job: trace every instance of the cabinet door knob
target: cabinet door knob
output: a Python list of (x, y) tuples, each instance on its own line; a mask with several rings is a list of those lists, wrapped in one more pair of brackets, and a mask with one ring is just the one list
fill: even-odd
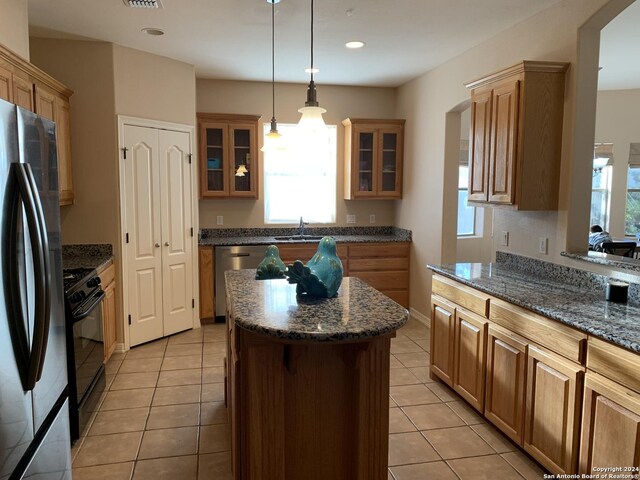
[(157, 248), (161, 247), (160, 246), (160, 245), (157, 241), (155, 244), (156, 249)]
[(169, 246), (169, 242), (165, 242), (164, 245), (168, 247)]

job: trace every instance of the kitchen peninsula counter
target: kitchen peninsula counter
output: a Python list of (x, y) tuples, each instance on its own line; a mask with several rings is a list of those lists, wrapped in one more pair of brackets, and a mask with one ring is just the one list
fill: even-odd
[(396, 331), (407, 321), (408, 311), (357, 278), (345, 277), (336, 297), (328, 299), (308, 299), (295, 293), (296, 287), (284, 279), (260, 281), (254, 280), (255, 270), (226, 271), (228, 326), (227, 378), (227, 396), (232, 434), (233, 471), (235, 479), (259, 478), (273, 480), (305, 478), (305, 480), (342, 479), (382, 480), (387, 479), (390, 342)]

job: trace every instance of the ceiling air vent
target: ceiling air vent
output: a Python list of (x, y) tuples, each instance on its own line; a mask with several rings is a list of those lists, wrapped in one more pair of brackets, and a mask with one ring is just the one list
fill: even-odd
[(164, 8), (160, 0), (123, 0), (126, 5), (135, 8)]

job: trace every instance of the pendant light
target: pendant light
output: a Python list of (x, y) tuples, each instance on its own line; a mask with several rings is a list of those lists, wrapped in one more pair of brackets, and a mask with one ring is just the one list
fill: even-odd
[(311, 0), (311, 54), (310, 77), (310, 82), (307, 91), (307, 99), (304, 106), (298, 110), (302, 115), (299, 121), (298, 125), (306, 129), (315, 130), (326, 127), (323, 119), (322, 114), (326, 113), (326, 109), (320, 107), (317, 98), (317, 92), (313, 77), (314, 68), (313, 59), (313, 42), (314, 36), (313, 32), (314, 6), (314, 0)]
[(280, 0), (268, 0), (266, 2), (271, 4), (271, 24), (272, 28), (271, 30), (272, 34), (271, 38), (272, 54), (272, 116), (270, 124), (270, 131), (266, 136), (264, 145), (261, 149), (262, 152), (272, 149), (281, 149), (281, 135), (277, 129), (277, 121), (275, 117), (275, 53), (274, 55), (275, 47), (275, 23), (274, 19), (275, 15), (275, 4), (280, 2)]

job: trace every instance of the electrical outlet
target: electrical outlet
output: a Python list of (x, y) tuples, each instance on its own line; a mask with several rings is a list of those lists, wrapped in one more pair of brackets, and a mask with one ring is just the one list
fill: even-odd
[(223, 217), (222, 215), (218, 215), (217, 218), (217, 225), (223, 225)]
[(539, 237), (539, 253), (541, 254), (545, 254), (545, 256), (548, 252), (548, 238), (544, 237)]
[(509, 244), (509, 232), (507, 231), (502, 231), (501, 234), (501, 241), (500, 245), (503, 246), (508, 246)]
[(356, 215), (354, 214), (347, 214), (346, 219), (346, 223), (349, 224), (355, 224), (356, 222)]
[(371, 224), (375, 224), (376, 222), (376, 218), (375, 214), (370, 214), (369, 217), (369, 221)]

